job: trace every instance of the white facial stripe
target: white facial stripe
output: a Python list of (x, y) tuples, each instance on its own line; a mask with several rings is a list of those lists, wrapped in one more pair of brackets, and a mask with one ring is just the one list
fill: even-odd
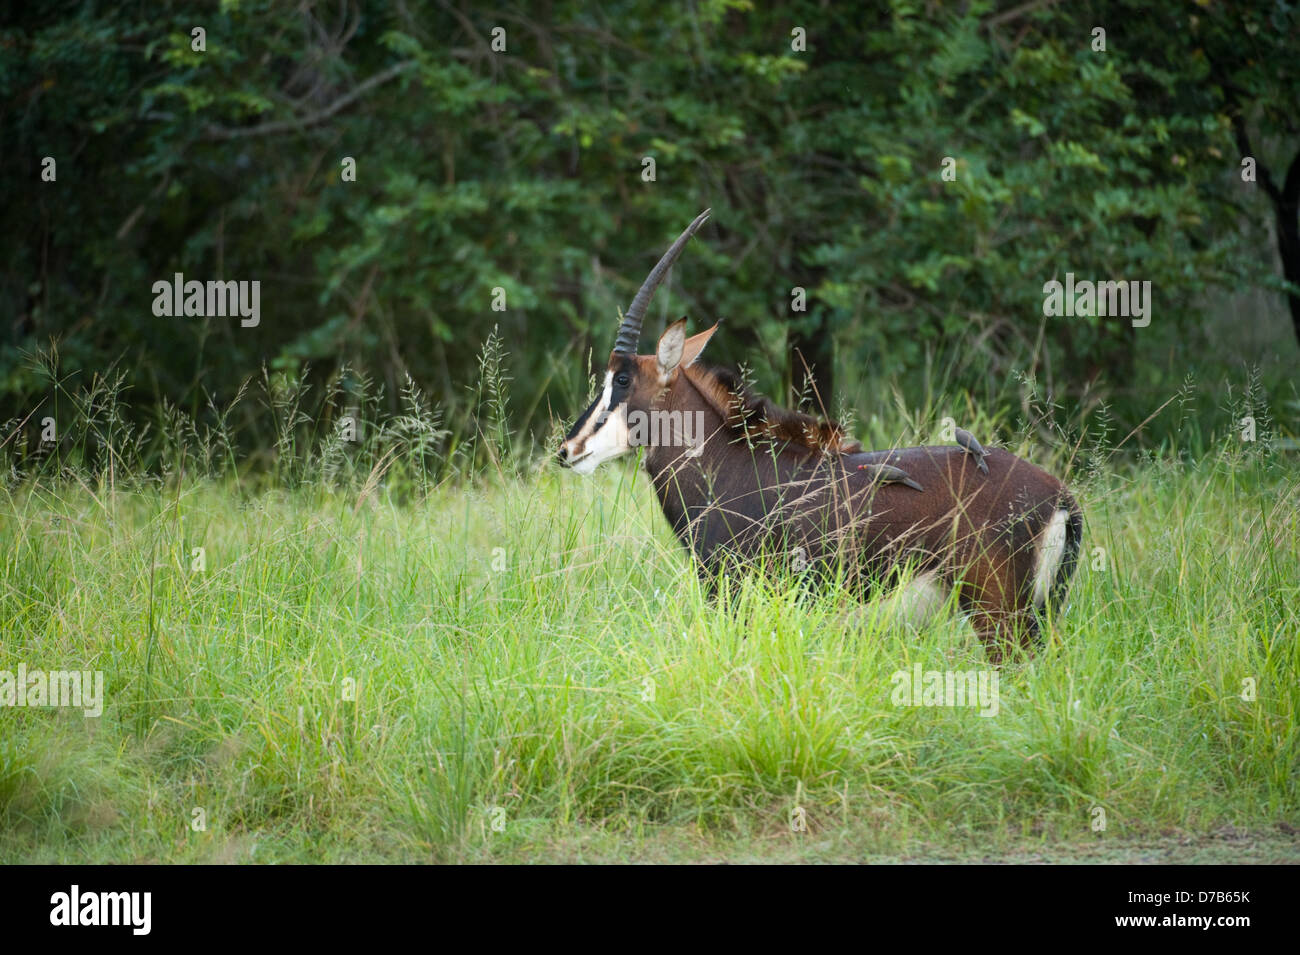
[(591, 474), (597, 466), (630, 450), (629, 435), (626, 412), (626, 405), (621, 405), (605, 418), (603, 425), (586, 442), (581, 456), (571, 467), (580, 474)]
[(580, 432), (572, 439), (565, 443), (572, 469), (581, 474), (590, 474), (601, 464), (630, 450), (629, 435), (625, 404), (611, 410), (613, 372), (607, 372), (601, 396)]
[(570, 457), (575, 457), (581, 454), (584, 445), (594, 432), (598, 422), (608, 409), (612, 388), (612, 373), (607, 372), (603, 390), (600, 399), (594, 406), (582, 428), (576, 435), (564, 443)]
[(610, 403), (612, 399), (612, 382), (613, 372), (607, 372), (604, 384), (600, 405), (600, 411), (588, 423), (589, 428), (591, 429), (589, 433), (594, 433), (599, 426), (600, 419), (602, 415), (610, 411)]

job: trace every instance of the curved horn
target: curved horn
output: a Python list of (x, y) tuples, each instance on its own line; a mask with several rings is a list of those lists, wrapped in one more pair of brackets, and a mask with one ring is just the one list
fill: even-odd
[(709, 216), (712, 209), (705, 209), (681, 234), (650, 273), (634, 298), (622, 321), (614, 348), (615, 353), (635, 356), (640, 337), (642, 320), (652, 297), (688, 241)]

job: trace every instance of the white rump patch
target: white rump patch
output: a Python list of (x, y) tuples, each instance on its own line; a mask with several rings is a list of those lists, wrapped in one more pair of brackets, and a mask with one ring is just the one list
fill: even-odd
[(1066, 547), (1066, 529), (1069, 512), (1063, 509), (1057, 509), (1040, 535), (1038, 546), (1038, 557), (1033, 581), (1032, 602), (1034, 606), (1040, 608), (1044, 606), (1054, 584), (1064, 556)]

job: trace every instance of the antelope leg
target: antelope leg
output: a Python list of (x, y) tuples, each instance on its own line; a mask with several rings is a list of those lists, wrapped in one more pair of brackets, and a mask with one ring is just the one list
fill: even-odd
[(985, 459), (988, 453), (971, 433), (962, 429), (956, 429), (955, 434), (957, 443), (966, 451), (974, 456), (978, 467), (981, 472), (987, 475), (988, 471)]
[(884, 464), (863, 464), (858, 466), (859, 471), (867, 471), (874, 483), (901, 483), (918, 491), (924, 491), (923, 487), (912, 479), (906, 472), (895, 466)]

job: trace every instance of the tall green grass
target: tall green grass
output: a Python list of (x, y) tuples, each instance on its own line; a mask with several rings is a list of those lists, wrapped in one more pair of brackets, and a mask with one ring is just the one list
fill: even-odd
[[(401, 419), (363, 422), (357, 443), (340, 443), (332, 420), (306, 445), (287, 391), (263, 404), (291, 425), (264, 477), (220, 466), (222, 441), (171, 441), (172, 465), (146, 476), (102, 425), (96, 468), (37, 466), (12, 480), (0, 498), (0, 669), (102, 669), (108, 696), (101, 718), (75, 710), (0, 708), (0, 861), (292, 861), (832, 857), (1087, 849), (1156, 839), (1174, 845), (1231, 829), (1277, 838), (1275, 857), (1295, 858), (1300, 756), (1300, 482), (1283, 453), (1218, 433), (1194, 459), (1164, 447), (1127, 462), (1107, 453), (1104, 422), (1055, 431), (1038, 419), (977, 422), (982, 434), (1071, 475), (1086, 513), (1085, 549), (1069, 602), (1038, 655), (1001, 669), (999, 711), (893, 705), (891, 675), (919, 663), (927, 670), (987, 670), (983, 648), (960, 618), (945, 618), (919, 630), (840, 591), (809, 593), (794, 580), (737, 576), (721, 604), (708, 604), (635, 462), (610, 466), (588, 480), (552, 469), (500, 427), (453, 435), (413, 388)], [(893, 435), (933, 428), (945, 405), (893, 417)], [(870, 442), (890, 432), (883, 417), (858, 429)]]

